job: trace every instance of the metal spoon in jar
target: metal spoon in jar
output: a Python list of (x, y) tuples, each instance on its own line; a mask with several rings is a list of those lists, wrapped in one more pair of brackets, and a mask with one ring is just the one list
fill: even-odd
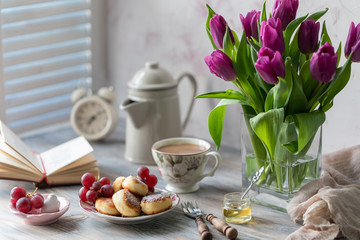
[(241, 199), (243, 199), (249, 191), (254, 184), (255, 183), (258, 181), (264, 170), (265, 169), (263, 165), (255, 174), (252, 178), (251, 182), (247, 189), (246, 189), (241, 197)]

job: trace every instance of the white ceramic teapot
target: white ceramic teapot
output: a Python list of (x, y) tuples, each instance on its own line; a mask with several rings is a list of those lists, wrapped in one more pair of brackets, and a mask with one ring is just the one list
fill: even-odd
[[(147, 62), (144, 68), (137, 72), (131, 81), (128, 82), (128, 98), (121, 103), (120, 109), (127, 111), (126, 130), (125, 155), (125, 159), (131, 162), (139, 164), (156, 164), (152, 157), (151, 148), (154, 142), (165, 138), (182, 136), (182, 131), (187, 123), (193, 104), (197, 86), (195, 78), (190, 73), (184, 73), (176, 80), (166, 71), (159, 67), (159, 64), (155, 62)], [(190, 80), (192, 89), (192, 98), (183, 123), (181, 123), (179, 100), (177, 89), (178, 84), (185, 76)]]

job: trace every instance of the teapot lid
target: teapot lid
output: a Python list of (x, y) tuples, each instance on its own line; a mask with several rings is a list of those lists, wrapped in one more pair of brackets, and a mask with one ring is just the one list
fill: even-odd
[(128, 82), (128, 87), (131, 88), (141, 90), (148, 90), (163, 89), (175, 87), (177, 86), (177, 83), (169, 73), (163, 69), (159, 67), (159, 63), (155, 62), (146, 62), (145, 67), (137, 72), (130, 82)]

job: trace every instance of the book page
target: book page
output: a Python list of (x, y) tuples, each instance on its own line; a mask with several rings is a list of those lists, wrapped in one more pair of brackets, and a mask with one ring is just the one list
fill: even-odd
[(15, 154), (11, 152), (11, 149), (13, 150), (25, 158), (27, 160), (34, 166), (42, 172), (43, 172), (43, 169), (37, 157), (29, 147), (14, 133), (4, 124), (0, 121), (0, 141), (1, 141), (11, 148), (7, 148), (4, 147), (3, 151), (4, 151), (10, 155), (16, 157), (16, 153)]
[(70, 141), (60, 145), (40, 154), (40, 156), (42, 159), (45, 169), (47, 175), (50, 175), (60, 169), (74, 162), (93, 151), (93, 149), (85, 138), (81, 136)]

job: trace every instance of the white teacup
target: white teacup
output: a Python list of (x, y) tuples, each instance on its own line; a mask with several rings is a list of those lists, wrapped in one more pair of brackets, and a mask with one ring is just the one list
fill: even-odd
[[(170, 191), (178, 193), (187, 193), (197, 191), (199, 188), (198, 182), (207, 176), (213, 176), (222, 160), (220, 154), (210, 150), (211, 145), (206, 141), (197, 138), (177, 137), (175, 138), (169, 138), (158, 141), (152, 146), (152, 155), (160, 171), (162, 177), (167, 184), (165, 188)], [(204, 173), (205, 168), (211, 155), (215, 158), (215, 164), (211, 171)]]

